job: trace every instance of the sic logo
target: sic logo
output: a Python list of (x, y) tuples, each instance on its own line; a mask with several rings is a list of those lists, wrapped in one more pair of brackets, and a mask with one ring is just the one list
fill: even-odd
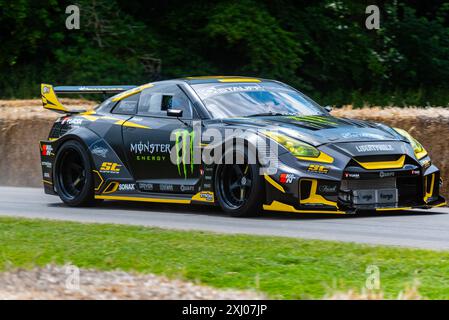
[(308, 166), (308, 171), (316, 173), (326, 174), (330, 171), (329, 170), (327, 167), (320, 165), (313, 164)]
[(120, 172), (120, 168), (118, 167), (122, 166), (116, 163), (108, 162), (103, 162), (100, 168), (100, 171), (103, 172), (112, 172), (116, 173)]

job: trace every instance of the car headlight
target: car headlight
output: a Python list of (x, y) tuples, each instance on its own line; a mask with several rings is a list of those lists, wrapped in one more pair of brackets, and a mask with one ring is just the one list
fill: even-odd
[(299, 159), (304, 160), (315, 161), (319, 162), (332, 163), (334, 159), (328, 155), (320, 151), (314, 147), (308, 144), (290, 137), (279, 132), (265, 131), (264, 134), (278, 143), (288, 150), (291, 154)]
[(416, 158), (419, 160), (423, 158), (428, 154), (427, 152), (421, 144), (406, 131), (402, 129), (397, 128), (393, 128), (394, 130), (409, 141), (414, 151)]

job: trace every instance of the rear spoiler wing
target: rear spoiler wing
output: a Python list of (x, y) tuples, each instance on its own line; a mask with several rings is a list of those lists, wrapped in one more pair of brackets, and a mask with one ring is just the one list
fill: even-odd
[(41, 84), (41, 95), (43, 106), (46, 109), (61, 113), (78, 113), (86, 110), (70, 110), (60, 103), (57, 97), (57, 93), (60, 94), (72, 94), (76, 93), (83, 94), (81, 93), (98, 94), (114, 94), (123, 92), (132, 89), (136, 88), (138, 86), (123, 85), (125, 86), (60, 86), (54, 87), (49, 84)]

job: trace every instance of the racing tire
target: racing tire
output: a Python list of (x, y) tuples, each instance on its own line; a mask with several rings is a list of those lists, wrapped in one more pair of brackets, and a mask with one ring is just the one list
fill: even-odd
[(86, 149), (81, 143), (75, 140), (71, 140), (64, 143), (58, 150), (55, 161), (55, 166), (54, 179), (56, 190), (61, 200), (66, 204), (72, 207), (81, 207), (92, 206), (96, 204), (94, 197), (94, 178), (92, 172), (92, 165)]
[(244, 217), (257, 216), (262, 211), (262, 207), (265, 196), (265, 185), (261, 175), (259, 174), (260, 164), (247, 164), (247, 151), (234, 151), (234, 157), (237, 153), (241, 153), (245, 159), (244, 164), (221, 164), (217, 166), (215, 173), (214, 186), (217, 197), (217, 201), (224, 212), (228, 213), (231, 217)]

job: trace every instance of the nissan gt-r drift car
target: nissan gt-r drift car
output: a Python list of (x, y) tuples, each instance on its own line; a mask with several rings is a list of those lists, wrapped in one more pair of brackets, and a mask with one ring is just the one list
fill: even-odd
[[(90, 206), (101, 200), (116, 200), (165, 203), (218, 205), (232, 216), (249, 216), (264, 210), (304, 213), (352, 213), (365, 210), (393, 210), (441, 206), (446, 203), (439, 192), (442, 183), (439, 170), (432, 162), (422, 145), (404, 130), (377, 123), (332, 117), (329, 108), (323, 108), (302, 93), (287, 85), (276, 81), (243, 77), (191, 77), (150, 83), (140, 86), (68, 86), (56, 87), (46, 84), (41, 85), (43, 107), (63, 114), (53, 125), (48, 140), (39, 142), (45, 193), (57, 195), (69, 206)], [(93, 110), (69, 110), (58, 101), (57, 93), (102, 93), (111, 96)]]

